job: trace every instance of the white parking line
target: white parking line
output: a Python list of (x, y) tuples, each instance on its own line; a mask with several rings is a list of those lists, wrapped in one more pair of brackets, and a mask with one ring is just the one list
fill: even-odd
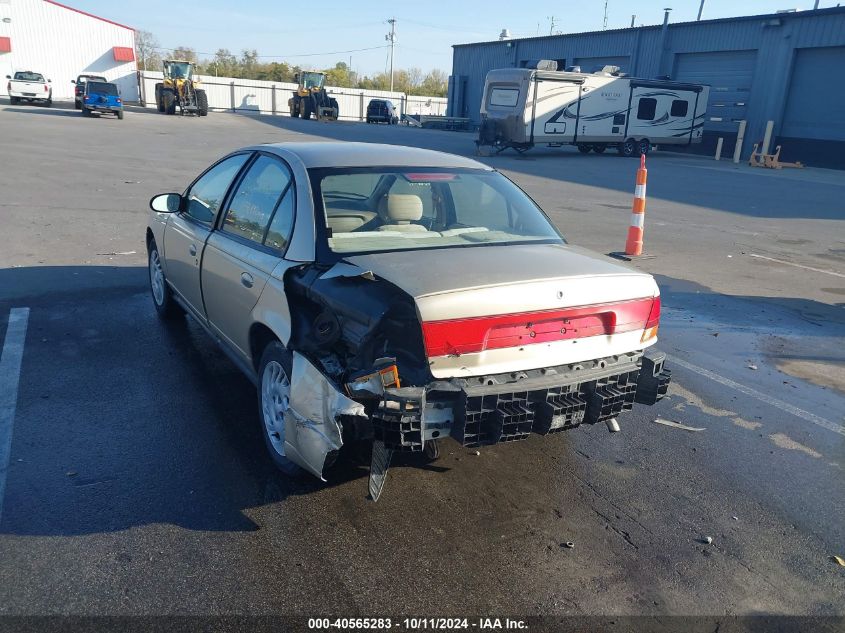
[(779, 259), (752, 253), (748, 255), (754, 258), (766, 260), (786, 265), (797, 267), (816, 272), (835, 276), (845, 278), (845, 275), (837, 272), (821, 269)]
[(845, 427), (830, 421), (824, 418), (741, 384), (701, 367), (694, 365), (674, 356), (669, 356), (672, 363), (701, 375), (774, 407), (785, 411), (795, 416), (841, 435), (845, 435)]
[(29, 308), (14, 308), (10, 311), (5, 340), (0, 358), (0, 519), (2, 519), (3, 504), (5, 492), (6, 479), (9, 463), (13, 428), (16, 406), (21, 364), (29, 316)]

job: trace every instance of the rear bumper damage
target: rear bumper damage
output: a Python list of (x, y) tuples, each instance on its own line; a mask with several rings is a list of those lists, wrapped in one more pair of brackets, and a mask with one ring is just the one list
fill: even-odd
[(374, 438), (391, 450), (422, 452), (426, 441), (450, 436), (467, 448), (525, 439), (532, 433), (545, 435), (577, 427), (583, 423), (594, 424), (607, 421), (632, 408), (634, 403), (653, 405), (667, 393), (671, 375), (664, 367), (665, 354), (650, 350), (528, 372), (461, 380), (436, 381), (424, 387), (389, 388), (384, 390), (383, 399), (371, 416)]

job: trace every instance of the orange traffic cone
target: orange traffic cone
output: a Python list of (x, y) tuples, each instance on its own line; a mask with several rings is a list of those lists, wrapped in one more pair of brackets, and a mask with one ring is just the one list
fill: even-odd
[(645, 155), (640, 156), (640, 165), (637, 171), (632, 213), (624, 253), (610, 253), (611, 256), (626, 260), (635, 257), (650, 257), (643, 255), (644, 220), (646, 204), (646, 193), (647, 171), (645, 164)]

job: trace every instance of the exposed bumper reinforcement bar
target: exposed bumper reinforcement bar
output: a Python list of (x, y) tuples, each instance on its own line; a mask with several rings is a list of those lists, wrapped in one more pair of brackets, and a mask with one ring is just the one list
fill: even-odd
[(607, 421), (632, 408), (634, 403), (654, 404), (666, 394), (671, 377), (669, 371), (664, 368), (665, 354), (649, 351), (646, 356), (640, 352), (593, 361), (579, 365), (552, 368), (517, 377), (492, 376), (480, 381), (443, 381), (420, 388), (386, 389), (383, 400), (372, 416), (374, 436), (392, 450), (422, 451), (427, 440), (450, 435), (467, 448), (525, 439), (533, 432), (544, 435), (574, 428), (583, 423), (594, 424)]

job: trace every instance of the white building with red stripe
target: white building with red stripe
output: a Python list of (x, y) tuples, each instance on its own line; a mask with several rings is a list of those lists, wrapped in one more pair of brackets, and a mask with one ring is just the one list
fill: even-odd
[(69, 7), (52, 0), (0, 0), (0, 96), (7, 96), (7, 75), (24, 70), (38, 72), (51, 81), (54, 100), (73, 101), (74, 81), (78, 75), (87, 73), (101, 75), (118, 85), (126, 102), (138, 100), (134, 28)]

